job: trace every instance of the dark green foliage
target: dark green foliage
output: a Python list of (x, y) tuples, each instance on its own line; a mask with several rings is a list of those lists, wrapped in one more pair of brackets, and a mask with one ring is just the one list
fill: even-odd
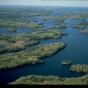
[(35, 85), (88, 85), (88, 74), (81, 77), (73, 78), (61, 78), (57, 76), (49, 75), (49, 76), (35, 75), (30, 75), (21, 77), (15, 81), (8, 84), (22, 84)]
[[(19, 19), (19, 21), (9, 20), (6, 21), (0, 20), (0, 26), (5, 27), (22, 27), (35, 28), (41, 28), (42, 27), (41, 23), (35, 22), (24, 21), (20, 21)], [(11, 31), (13, 30), (8, 30)]]
[(15, 43), (17, 42), (13, 39), (9, 39), (11, 40), (6, 40), (6, 42), (11, 43)]
[(79, 31), (82, 33), (88, 34), (88, 29), (84, 29), (84, 30)]
[[(40, 40), (48, 39), (53, 38), (60, 38), (64, 35), (66, 35), (68, 34), (63, 32), (59, 30), (50, 29), (52, 30), (46, 29), (48, 30), (44, 29), (36, 29), (36, 30), (30, 33), (15, 34), (9, 35), (11, 34), (0, 34), (1, 38), (0, 36), (0, 40), (4, 40), (5, 43), (6, 41), (5, 45), (7, 46), (5, 46), (1, 48), (0, 47), (0, 52), (9, 51), (9, 52), (13, 52), (16, 51), (14, 52), (26, 49), (26, 47), (31, 46), (32, 46), (36, 45), (40, 43)], [(18, 42), (22, 42), (23, 43), (18, 43)]]
[[(57, 52), (64, 48), (66, 45), (66, 44), (62, 42), (58, 42), (56, 43), (48, 44), (36, 46), (33, 47), (22, 51), (20, 52), (13, 53), (2, 55), (0, 57), (0, 70), (11, 68), (13, 68), (21, 66), (27, 64), (33, 64), (42, 63), (45, 61), (41, 60), (39, 60), (45, 57), (53, 55)], [(17, 49), (17, 47), (13, 47), (9, 49), (9, 52), (15, 51), (19, 50), (19, 46)], [(6, 48), (8, 48), (7, 46)], [(23, 48), (24, 50), (24, 47)]]
[(82, 23), (76, 23), (72, 24), (72, 27), (75, 28), (82, 28), (80, 29), (85, 28), (86, 28), (86, 25)]
[[(28, 20), (25, 19), (30, 18), (31, 18), (35, 16), (42, 16), (49, 15), (53, 10), (54, 9), (43, 8), (45, 7), (40, 8), (38, 7), (34, 8), (36, 7), (32, 8), (34, 7), (30, 7), (30, 9), (28, 8), (23, 7), (25, 8), (10, 8), (9, 6), (6, 8), (0, 8), (0, 26), (7, 27), (21, 27), (36, 28), (41, 28), (43, 23), (41, 23), (37, 22), (34, 18), (35, 21), (31, 22)], [(36, 8), (38, 9), (36, 11)]]
[(88, 73), (88, 65), (84, 64), (75, 64), (77, 65), (72, 65), (70, 69), (72, 71), (80, 72), (84, 72)]
[(10, 32), (16, 32), (17, 30), (13, 28), (8, 28), (7, 30)]
[(60, 24), (53, 26), (49, 26), (50, 30), (52, 28), (57, 28), (55, 29), (60, 28), (67, 28), (67, 25), (63, 23), (61, 24)]

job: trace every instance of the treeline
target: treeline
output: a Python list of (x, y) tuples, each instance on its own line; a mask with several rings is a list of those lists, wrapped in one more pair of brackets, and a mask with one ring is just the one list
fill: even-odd
[[(58, 38), (58, 39), (62, 37), (63, 34), (65, 34), (65, 33), (62, 32), (61, 30), (55, 30), (55, 29), (46, 29), (46, 30), (44, 29), (35, 30), (35, 31), (31, 32), (31, 35), (29, 35), (33, 39), (43, 40), (43, 39)], [(67, 34), (67, 33), (66, 34)]]
[(86, 24), (82, 23), (75, 23), (71, 25), (73, 26), (71, 27), (76, 28), (82, 28), (80, 29), (86, 28)]
[(56, 25), (52, 26), (49, 26), (50, 29), (54, 28), (53, 29), (57, 28), (55, 29), (60, 28), (67, 28), (67, 25), (64, 23)]
[(15, 32), (18, 31), (14, 28), (8, 28), (7, 30), (10, 32)]
[(64, 15), (69, 16), (70, 19), (76, 19), (80, 20), (85, 21), (85, 19), (88, 15), (88, 11), (81, 10), (80, 12), (79, 10), (75, 12), (68, 12), (64, 13)]
[(63, 78), (56, 76), (51, 75), (47, 76), (37, 75), (32, 75), (24, 76), (19, 78), (15, 81), (8, 84), (22, 84), (35, 85), (88, 85), (88, 74), (86, 75), (85, 75), (81, 77), (73, 78), (75, 77), (69, 78)]
[(13, 20), (15, 19), (9, 20), (11, 19), (5, 20), (1, 19), (0, 22), (0, 26), (5, 27), (22, 27), (35, 28), (42, 28), (42, 23), (38, 22), (31, 22), (27, 21), (23, 20), (25, 21), (21, 20)]
[(80, 72), (84, 72), (88, 73), (88, 65), (86, 64), (75, 64), (77, 65), (72, 65), (70, 69), (72, 71)]
[(27, 36), (28, 36), (32, 39), (36, 39), (40, 40), (47, 39), (56, 38), (60, 39), (63, 35), (67, 35), (69, 33), (62, 32), (61, 30), (49, 29), (37, 29), (32, 32), (27, 34)]
[(9, 68), (13, 68), (25, 65), (26, 64), (31, 64), (44, 63), (43, 59), (42, 61), (41, 59), (45, 57), (53, 55), (57, 52), (64, 48), (66, 45), (66, 44), (62, 42), (58, 42), (56, 43), (48, 44), (36, 46), (33, 47), (22, 51), (13, 53), (2, 55), (0, 57), (0, 70), (4, 70)]
[[(86, 18), (88, 15), (88, 11), (77, 11), (75, 12), (66, 12), (61, 15), (57, 15), (53, 16), (54, 15), (49, 16), (45, 16), (41, 17), (45, 20), (49, 20), (48, 19), (54, 20), (55, 24), (59, 24), (64, 22), (65, 20), (69, 18), (72, 19), (77, 19), (81, 21), (82, 21), (82, 23), (85, 23), (83, 24), (82, 25), (83, 26), (82, 28), (86, 27), (84, 26), (83, 25), (86, 24), (88, 24), (87, 20), (86, 22)], [(80, 28), (78, 24), (76, 25), (72, 26), (74, 27), (76, 27)], [(80, 27), (81, 25), (80, 23)], [(73, 16), (73, 14), (74, 14), (74, 15)]]
[(49, 7), (40, 7), (42, 8), (38, 7), (30, 7), (32, 6), (29, 7), (25, 6), (27, 7), (24, 6), (23, 8), (19, 6), (20, 7), (15, 8), (17, 7), (9, 6), (8, 7), (4, 6), (6, 7), (0, 6), (0, 17), (2, 17), (6, 18), (4, 17), (9, 18), (22, 18), (31, 17), (38, 16), (49, 15), (52, 11), (53, 13), (54, 9)]
[[(60, 30), (50, 29), (37, 29), (32, 32), (28, 33), (14, 34), (13, 35), (9, 34), (0, 34), (0, 40), (6, 40), (4, 41), (8, 40), (6, 41), (13, 40), (11, 41), (15, 40), (15, 41), (19, 40), (17, 41), (21, 40), (25, 41), (26, 40), (40, 40), (54, 38), (61, 38), (65, 33)], [(66, 32), (66, 34), (67, 34), (67, 33)]]
[[(42, 26), (42, 24), (37, 22), (31, 22), (26, 20), (26, 18), (31, 18), (31, 17), (35, 19), (34, 17), (36, 17), (40, 16), (44, 19), (42, 20), (47, 20), (49, 19), (54, 20), (55, 24), (63, 23), (65, 19), (69, 18), (72, 19), (78, 19), (83, 21), (81, 22), (87, 21), (84, 19), (88, 16), (88, 12), (87, 11), (83, 11), (69, 12), (69, 11), (64, 13), (61, 15), (54, 15), (56, 16), (50, 15), (53, 11), (58, 10), (58, 8), (54, 8), (48, 7), (40, 7), (42, 8), (36, 7), (30, 7), (30, 9), (27, 7), (22, 8), (18, 7), (17, 8), (13, 7), (14, 8), (8, 7), (6, 8), (2, 7), (4, 8), (0, 8), (0, 26), (4, 26), (5, 28), (5, 26), (10, 27), (21, 27), (36, 28), (41, 28)], [(84, 22), (87, 23), (88, 25), (88, 22)], [(59, 8), (59, 9), (63, 9), (61, 8)], [(80, 27), (77, 25), (76, 25), (76, 26)]]
[(45, 30), (47, 29), (37, 29), (32, 32), (28, 33), (14, 34), (10, 35), (12, 34), (0, 34), (0, 41), (2, 41), (4, 42), (1, 44), (5, 45), (4, 44), (6, 45), (2, 47), (0, 47), (0, 53), (6, 51), (10, 52), (14, 52), (26, 49), (27, 46), (33, 46), (39, 44), (41, 40), (53, 38), (60, 38), (64, 35), (67, 35), (67, 33), (65, 33), (59, 30), (49, 29)]
[(36, 28), (41, 28), (42, 27), (42, 23), (36, 22), (30, 22), (28, 19), (28, 21), (25, 19), (33, 17), (35, 19), (34, 17), (40, 16), (44, 16), (49, 15), (52, 11), (53, 13), (54, 9), (49, 7), (48, 8), (44, 7), (39, 8), (39, 7), (34, 8), (36, 7), (29, 7), (29, 8), (24, 6), (24, 8), (20, 7), (16, 7), (18, 8), (11, 6), (13, 7), (8, 6), (7, 8), (5, 7), (1, 7), (0, 10), (0, 26), (7, 27), (21, 27)]
[[(37, 40), (32, 40), (28, 41), (25, 41), (25, 44), (24, 42), (20, 44), (16, 45), (17, 44), (8, 44), (7, 42), (7, 45), (0, 47), (0, 53), (7, 51), (10, 52), (15, 52), (20, 51), (26, 49), (27, 46), (33, 46), (39, 43), (41, 41)], [(10, 43), (12, 43), (11, 41)]]
[(86, 27), (86, 29), (79, 31), (82, 33), (88, 34), (88, 29)]
[(54, 24), (58, 24), (57, 25), (64, 22), (64, 20), (68, 18), (68, 16), (62, 15), (58, 15), (56, 16), (44, 16), (42, 17), (44, 21), (45, 20), (52, 20), (56, 23)]

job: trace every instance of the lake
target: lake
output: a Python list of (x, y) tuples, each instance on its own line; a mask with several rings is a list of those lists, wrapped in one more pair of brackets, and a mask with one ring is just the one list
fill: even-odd
[(7, 34), (17, 34), (27, 32), (31, 32), (35, 29), (32, 29), (24, 27), (23, 28), (21, 27), (16, 27), (14, 28), (18, 31), (14, 32), (10, 32), (6, 29), (8, 29), (8, 27), (0, 27), (0, 33)]
[[(0, 81), (1, 85), (3, 83), (8, 83), (14, 81), (20, 77), (23, 76), (36, 74), (37, 75), (53, 75), (61, 77), (75, 77), (82, 76), (86, 73), (82, 73), (72, 72), (68, 69), (70, 69), (70, 64), (69, 66), (65, 66), (61, 64), (61, 61), (64, 60), (70, 60), (75, 64), (88, 64), (88, 44), (87, 37), (88, 39), (88, 34), (84, 34), (80, 33), (81, 32), (79, 31), (83, 29), (75, 28), (71, 28), (72, 24), (73, 23), (77, 23), (82, 21), (80, 20), (72, 20), (68, 18), (63, 22), (67, 24), (67, 28), (59, 29), (62, 30), (64, 32), (68, 33), (68, 36), (62, 36), (62, 38), (60, 39), (54, 39), (42, 40), (39, 45), (44, 44), (48, 44), (58, 42), (65, 42), (67, 45), (64, 49), (54, 55), (53, 56), (44, 58), (45, 62), (45, 64), (32, 65), (28, 65), (23, 67), (18, 67), (18, 68), (5, 71), (0, 72)], [(44, 28), (48, 28), (48, 26), (53, 25), (54, 25), (54, 21), (53, 20), (49, 20), (43, 21), (41, 17), (37, 18), (35, 17), (36, 20), (40, 22), (44, 22)], [(30, 32), (30, 29), (26, 28), (15, 28), (17, 29), (17, 33), (28, 32)], [(7, 30), (5, 29), (7, 28), (0, 27), (0, 32), (3, 33), (8, 34)], [(73, 9), (73, 11), (77, 10), (76, 8), (72, 8), (72, 10), (70, 7), (71, 12)], [(54, 11), (53, 14), (53, 15), (58, 13), (58, 11)], [(26, 19), (32, 21), (34, 20), (32, 19)], [(87, 9), (83, 8), (85, 9), (81, 8), (82, 9), (85, 10)], [(69, 9), (65, 10), (68, 11), (69, 11)], [(78, 10), (80, 10), (80, 9), (79, 7)], [(9, 33), (12, 34), (12, 32)], [(58, 30), (57, 28), (56, 30)], [(62, 15), (62, 12), (61, 13)]]

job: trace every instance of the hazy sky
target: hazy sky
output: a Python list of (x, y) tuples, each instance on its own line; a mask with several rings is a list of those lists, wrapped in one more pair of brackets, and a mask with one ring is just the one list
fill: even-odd
[(84, 1), (80, 0), (68, 0), (70, 1), (62, 0), (0, 0), (0, 5), (36, 5), (49, 6), (87, 6), (88, 8), (88, 0), (82, 0)]

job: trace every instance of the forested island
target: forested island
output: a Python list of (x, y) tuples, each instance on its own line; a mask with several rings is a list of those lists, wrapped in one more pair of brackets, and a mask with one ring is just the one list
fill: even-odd
[(0, 34), (0, 44), (6, 45), (1, 47), (0, 48), (0, 53), (5, 52), (3, 51), (15, 52), (13, 51), (18, 51), (26, 49), (27, 46), (33, 46), (39, 44), (40, 40), (42, 40), (54, 38), (58, 38), (58, 39), (62, 37), (63, 35), (67, 35), (67, 33), (65, 33), (59, 30), (57, 30), (51, 29), (53, 30), (46, 29), (48, 30), (42, 29), (36, 29), (36, 30), (30, 33), (25, 33), (10, 35), (12, 34)]
[(13, 28), (8, 28), (7, 30), (10, 32), (16, 32), (17, 30)]
[(67, 28), (67, 25), (63, 23), (64, 24), (58, 24), (54, 26), (49, 26), (50, 29), (55, 28)]
[(21, 84), (34, 85), (88, 85), (88, 74), (86, 75), (85, 75), (81, 77), (73, 78), (75, 77), (69, 78), (63, 78), (56, 76), (51, 75), (47, 76), (37, 75), (33, 75), (25, 76), (21, 77), (15, 81), (8, 84), (14, 85), (12, 84)]
[(63, 60), (61, 63), (64, 65), (69, 65), (73, 63), (72, 61), (67, 60)]
[(0, 70), (11, 68), (13, 68), (25, 65), (26, 64), (30, 64), (43, 63), (43, 60), (41, 60), (42, 58), (53, 55), (54, 54), (62, 49), (66, 46), (66, 44), (62, 42), (58, 42), (56, 43), (48, 44), (37, 46), (35, 46), (30, 49), (25, 50), (20, 52), (12, 53), (4, 55), (1, 55), (0, 58)]
[[(25, 76), (21, 77), (15, 81), (8, 84), (22, 84), (37, 85), (87, 85), (88, 83), (88, 74), (84, 75), (85, 76), (74, 78), (76, 77), (67, 78), (63, 78), (56, 76), (51, 75), (47, 76), (37, 75), (33, 75)], [(70, 69), (71, 71), (82, 72), (88, 73), (88, 65), (84, 64), (75, 64), (70, 66), (72, 67)]]
[(82, 23), (75, 23), (71, 25), (73, 26), (71, 27), (76, 28), (82, 28), (80, 29), (86, 28), (86, 25)]
[(88, 73), (88, 65), (86, 64), (74, 64), (76, 65), (72, 65), (70, 69), (71, 71), (82, 72)]
[(84, 29), (84, 30), (79, 31), (82, 33), (88, 34), (88, 29)]

